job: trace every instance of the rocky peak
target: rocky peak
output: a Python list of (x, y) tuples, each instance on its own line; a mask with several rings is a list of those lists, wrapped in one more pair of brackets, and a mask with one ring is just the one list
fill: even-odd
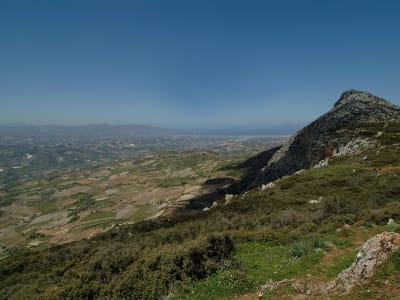
[[(400, 107), (396, 106), (385, 100), (366, 92), (355, 90), (348, 90), (343, 93), (332, 109), (307, 126), (303, 128), (290, 138), (287, 144), (281, 147), (261, 170), (261, 174), (253, 183), (251, 187), (272, 181), (286, 175), (289, 175), (301, 169), (311, 167), (330, 156), (340, 149), (360, 138), (356, 129), (364, 124), (379, 124), (383, 125), (391, 123), (400, 123)], [(363, 143), (366, 145), (371, 143)]]
[(340, 97), (334, 105), (334, 109), (336, 109), (343, 106), (347, 104), (356, 105), (360, 103), (364, 102), (364, 104), (380, 105), (389, 105), (391, 104), (387, 101), (381, 98), (377, 97), (370, 93), (353, 89), (351, 89), (342, 93)]

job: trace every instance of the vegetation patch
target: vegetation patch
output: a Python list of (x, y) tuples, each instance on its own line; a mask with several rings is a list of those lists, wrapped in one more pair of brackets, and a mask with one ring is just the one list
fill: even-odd
[(58, 204), (55, 200), (49, 201), (41, 200), (43, 201), (34, 201), (29, 203), (30, 206), (37, 208), (40, 212), (45, 213), (49, 213), (54, 211), (58, 208)]
[[(236, 263), (229, 266), (204, 280), (196, 282), (190, 290), (188, 294), (179, 296), (179, 299), (194, 299), (198, 300), (203, 299), (230, 299), (235, 296), (255, 291), (259, 285), (270, 279), (279, 280), (292, 276), (306, 272), (311, 267), (319, 262), (322, 256), (322, 252), (312, 252), (305, 256), (295, 260), (287, 258), (292, 245), (278, 246), (274, 246), (269, 243), (251, 242), (239, 244), (235, 258)], [(313, 242), (307, 242), (311, 245)]]
[(173, 178), (169, 178), (161, 180), (158, 186), (163, 188), (167, 188), (175, 186), (179, 186), (187, 184), (190, 182), (190, 178), (188, 177), (171, 177)]
[(115, 217), (115, 212), (111, 211), (99, 211), (97, 210), (92, 212), (81, 221), (95, 221), (95, 220), (111, 218)]

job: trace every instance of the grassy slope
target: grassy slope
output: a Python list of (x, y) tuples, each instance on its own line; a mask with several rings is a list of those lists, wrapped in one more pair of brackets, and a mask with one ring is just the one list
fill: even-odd
[[(298, 206), (296, 210), (285, 210), (275, 214), (275, 218), (271, 218), (272, 226), (293, 225), (300, 222), (306, 228), (304, 220), (309, 218), (324, 226), (317, 231), (310, 222), (310, 230), (326, 240), (332, 241), (337, 248), (335, 250), (329, 249), (324, 252), (312, 252), (295, 260), (288, 259), (294, 245), (284, 244), (277, 246), (262, 241), (241, 243), (235, 257), (240, 263), (227, 270), (223, 270), (205, 280), (196, 282), (189, 294), (176, 296), (177, 298), (196, 299), (230, 299), (254, 290), (261, 284), (270, 279), (279, 280), (286, 278), (299, 278), (307, 282), (313, 281), (322, 282), (333, 278), (354, 261), (358, 247), (370, 237), (382, 231), (400, 231), (400, 225), (382, 225), (391, 217), (399, 217), (399, 205), (400, 195), (399, 190), (400, 160), (398, 140), (391, 135), (381, 142), (384, 146), (379, 149), (370, 150), (355, 156), (332, 159), (329, 167), (305, 171), (300, 175), (292, 176), (281, 181), (277, 187), (265, 192), (253, 191), (244, 200), (254, 200), (267, 197), (269, 201), (288, 202)], [(364, 289), (358, 289), (346, 296), (335, 296), (339, 299), (392, 299), (400, 296), (400, 254), (395, 254), (389, 262), (379, 270), (375, 279)], [(289, 288), (282, 288), (263, 298), (270, 299), (282, 299), (296, 293)], [(321, 195), (324, 199), (321, 204), (314, 205), (314, 215), (307, 213), (307, 199), (318, 199)], [(342, 222), (355, 224), (354, 229), (337, 231), (332, 229), (340, 228)], [(330, 219), (321, 222), (319, 214), (328, 213), (329, 209), (335, 212)], [(241, 297), (245, 299), (257, 298), (255, 292)], [(382, 224), (381, 226), (370, 226), (375, 223)], [(358, 212), (359, 208), (364, 209)]]
[[(280, 180), (273, 188), (262, 191), (257, 189), (235, 198), (229, 206), (220, 205), (208, 212), (195, 212), (157, 221), (151, 221), (116, 229), (93, 239), (50, 249), (37, 253), (23, 252), (0, 263), (0, 286), (2, 299), (39, 298), (74, 298), (159, 299), (168, 295), (171, 299), (227, 299), (255, 291), (258, 285), (271, 278), (275, 280), (294, 277), (313, 281), (326, 280), (335, 276), (353, 261), (358, 246), (369, 237), (384, 230), (400, 231), (399, 226), (385, 226), (389, 218), (399, 219), (400, 214), (400, 129), (390, 127), (378, 141), (383, 145), (376, 149), (368, 150), (352, 157), (334, 158), (327, 168), (309, 170)], [(348, 297), (359, 298), (394, 297), (399, 289), (399, 264), (396, 256), (380, 270), (378, 275), (365, 291), (356, 291)], [(296, 259), (289, 259), (295, 240), (311, 241), (317, 238), (333, 242), (337, 248), (318, 252), (308, 249), (306, 254)], [(289, 289), (281, 289), (269, 298), (281, 299), (294, 292)], [(336, 231), (344, 223), (353, 224), (350, 231)], [(230, 237), (236, 242), (236, 250), (233, 254), (228, 246)], [(310, 204), (309, 200), (323, 198), (320, 204)], [(380, 128), (374, 128), (365, 134), (370, 136)]]

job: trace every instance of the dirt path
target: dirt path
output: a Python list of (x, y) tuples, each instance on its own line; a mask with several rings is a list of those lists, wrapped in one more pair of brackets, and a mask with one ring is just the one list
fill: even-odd
[(371, 171), (377, 171), (382, 173), (398, 170), (400, 170), (400, 166), (383, 166), (385, 167), (373, 168), (369, 168), (366, 170)]
[(252, 300), (259, 299), (257, 293), (255, 292), (253, 293), (251, 293), (239, 296), (233, 299), (236, 300)]

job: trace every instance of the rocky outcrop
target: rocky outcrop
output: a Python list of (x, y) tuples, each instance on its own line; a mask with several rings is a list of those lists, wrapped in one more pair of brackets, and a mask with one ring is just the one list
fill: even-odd
[(353, 147), (352, 141), (358, 140), (356, 146), (364, 144), (370, 146), (372, 141), (364, 141), (360, 142), (360, 138), (354, 128), (360, 124), (369, 123), (379, 123), (400, 122), (400, 107), (396, 106), (385, 100), (377, 97), (369, 93), (355, 90), (351, 90), (344, 92), (331, 110), (292, 136), (286, 145), (279, 149), (262, 169), (260, 177), (255, 180), (255, 185), (272, 181), (285, 175), (289, 175), (303, 168), (310, 168), (326, 158), (331, 156), (336, 153), (341, 153), (347, 149), (360, 151), (362, 147)]
[(393, 252), (400, 250), (400, 234), (392, 232), (385, 232), (375, 236), (367, 241), (362, 247), (357, 255), (356, 260), (351, 266), (340, 273), (335, 280), (324, 285), (323, 285), (321, 290), (326, 292), (333, 291), (348, 293), (355, 287), (366, 283), (373, 277), (378, 267), (386, 262)]

